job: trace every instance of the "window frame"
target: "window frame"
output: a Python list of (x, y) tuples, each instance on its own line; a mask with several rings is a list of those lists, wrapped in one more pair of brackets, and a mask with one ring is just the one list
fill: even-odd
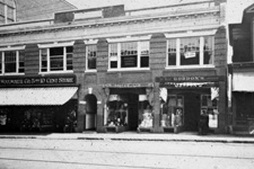
[[(68, 70), (67, 63), (67, 54), (71, 54), (66, 52), (68, 47), (72, 47), (72, 68), (73, 66), (73, 62), (74, 48), (73, 43), (71, 44), (64, 44), (66, 45), (59, 43), (61, 44), (55, 45), (39, 45), (39, 74), (43, 74), (60, 73), (73, 73), (73, 67), (72, 70)], [(50, 49), (54, 49), (52, 48), (62, 48), (63, 50), (63, 70), (51, 70), (51, 66), (50, 61), (51, 63), (50, 56)], [(46, 63), (47, 61), (46, 71), (42, 71), (42, 50), (46, 50)]]
[[(215, 67), (214, 62), (214, 53), (215, 55), (214, 46), (215, 46), (214, 39), (214, 35), (198, 35), (194, 36), (190, 36), (174, 37), (168, 37), (167, 39), (166, 58), (166, 69), (177, 69), (194, 68), (213, 68)], [(191, 39), (196, 38), (199, 40), (199, 64), (182, 65), (181, 62), (181, 40), (183, 39), (187, 39), (187, 38)], [(212, 42), (211, 51), (212, 52), (211, 59), (211, 63), (205, 64), (205, 49), (204, 51), (205, 43), (205, 38), (208, 38), (212, 38)], [(174, 65), (169, 65), (169, 46), (170, 40), (174, 40), (176, 44), (175, 43), (176, 51), (176, 64)]]
[[(97, 44), (93, 43), (94, 44), (88, 44), (90, 43), (86, 44), (85, 49), (86, 55), (85, 53), (86, 59), (86, 67), (85, 72), (96, 72), (97, 70), (97, 59), (98, 51)], [(89, 52), (88, 54), (89, 47), (95, 47), (95, 68), (93, 69), (89, 68), (89, 64), (88, 61), (89, 61), (88, 58), (89, 60), (88, 56)]]
[[(110, 42), (108, 46), (108, 71), (128, 71), (133, 70), (150, 70), (149, 57), (150, 59), (150, 40), (140, 40), (134, 41), (135, 40), (131, 41), (126, 41), (114, 42)], [(122, 60), (123, 55), (122, 57), (121, 50), (123, 48), (120, 46), (125, 43), (137, 43), (137, 56), (136, 61), (137, 66), (135, 67), (123, 67), (121, 66)], [(148, 66), (146, 67), (142, 67), (141, 64), (141, 58), (146, 56), (142, 56), (141, 49), (141, 43), (147, 43), (148, 45), (148, 50), (149, 48), (148, 55)], [(111, 45), (116, 45), (116, 50), (117, 54), (113, 56), (116, 57), (116, 61), (115, 58), (111, 60)], [(117, 64), (116, 68), (112, 68), (111, 65), (112, 60), (117, 62), (116, 66)]]
[[(25, 73), (25, 66), (21, 67), (20, 64), (21, 63), (22, 63), (21, 61), (20, 63), (20, 55), (21, 57), (20, 53), (23, 52), (24, 52), (25, 46), (20, 46), (22, 47), (12, 47), (4, 48), (0, 49), (0, 55), (1, 63), (0, 61), (1, 67), (1, 69), (0, 76), (11, 75), (24, 75)], [(15, 71), (11, 72), (6, 72), (6, 62), (5, 58), (6, 56), (6, 52), (15, 52)], [(23, 65), (25, 62), (25, 56), (23, 56), (23, 61)], [(23, 69), (20, 69), (21, 68)], [(22, 70), (24, 71), (21, 71)]]

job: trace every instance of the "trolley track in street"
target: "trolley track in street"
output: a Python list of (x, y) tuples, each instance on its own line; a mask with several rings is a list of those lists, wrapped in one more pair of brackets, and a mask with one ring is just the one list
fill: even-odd
[[(159, 156), (169, 156), (177, 157), (175, 156), (184, 157), (203, 158), (207, 158), (230, 159), (234, 159), (241, 160), (239, 159), (246, 160), (254, 160), (254, 157), (248, 157), (230, 156), (219, 156), (201, 154), (197, 155), (193, 154), (169, 153), (160, 153), (142, 152), (137, 152), (119, 151), (104, 151), (92, 150), (94, 151), (88, 150), (82, 150), (64, 149), (46, 148), (38, 148), (20, 147), (1, 147), (0, 145), (0, 150), (22, 150), (41, 151), (45, 151), (64, 152), (81, 152), (85, 154), (86, 153), (94, 153), (113, 154), (117, 154), (136, 155), (140, 155)], [(1, 160), (1, 156), (0, 158)]]

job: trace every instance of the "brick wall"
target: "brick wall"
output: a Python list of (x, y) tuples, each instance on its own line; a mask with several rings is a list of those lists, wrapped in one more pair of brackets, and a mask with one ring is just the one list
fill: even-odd
[(25, 74), (28, 75), (38, 75), (39, 71), (39, 49), (37, 45), (38, 44), (28, 44), (27, 46), (26, 44), (25, 53), (25, 64), (24, 62), (25, 70)]

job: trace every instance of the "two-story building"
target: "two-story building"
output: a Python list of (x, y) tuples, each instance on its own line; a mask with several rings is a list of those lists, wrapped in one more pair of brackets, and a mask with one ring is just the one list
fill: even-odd
[(66, 118), (70, 112), (75, 112), (77, 119), (77, 131), (94, 130), (98, 132), (147, 131), (152, 132), (183, 131), (198, 131), (199, 116), (201, 112), (209, 114), (209, 125), (213, 131), (223, 133), (227, 124), (226, 86), (227, 82), (227, 45), (225, 21), (225, 2), (217, 0), (188, 0), (180, 3), (164, 6), (131, 10), (125, 10), (124, 5), (112, 6), (80, 10), (74, 10), (55, 13), (54, 19), (40, 21), (17, 23), (0, 26), (0, 47), (1, 55), (0, 98), (1, 111), (7, 115), (7, 122), (16, 129), (23, 125), (22, 121), (29, 119), (36, 119), (41, 126), (51, 127), (51, 131), (61, 130), (66, 122)]
[(254, 23), (254, 4), (244, 10), (243, 15), (242, 23), (238, 24), (229, 24), (230, 40), (230, 44), (233, 48), (232, 64), (229, 65), (229, 69), (230, 77), (231, 81), (229, 86), (232, 92), (232, 105), (231, 109), (232, 115), (232, 124), (234, 133), (254, 133), (254, 115), (253, 111), (254, 109), (253, 105), (254, 101), (254, 89), (253, 85), (254, 81)]

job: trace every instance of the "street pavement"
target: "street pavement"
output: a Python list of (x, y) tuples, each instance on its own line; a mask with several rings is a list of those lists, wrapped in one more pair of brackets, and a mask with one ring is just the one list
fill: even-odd
[[(169, 137), (163, 140), (165, 134), (138, 134), (134, 133), (108, 134), (99, 134), (98, 133), (63, 134), (31, 135), (33, 137), (20, 137), (21, 139), (10, 138), (0, 139), (0, 169), (25, 169), (29, 168), (34, 169), (86, 169), (253, 169), (254, 163), (254, 148), (253, 144), (232, 143), (218, 142), (201, 142), (201, 139), (189, 139), (201, 137), (191, 133), (167, 134)], [(177, 137), (182, 139), (186, 137), (186, 141), (177, 141)], [(131, 135), (137, 136), (129, 139)], [(91, 137), (84, 137), (87, 135), (91, 135)], [(204, 137), (210, 137), (215, 138), (209, 135)], [(160, 139), (155, 140), (156, 136)], [(222, 141), (224, 137), (220, 136)]]
[(90, 131), (80, 133), (15, 133), (0, 133), (0, 139), (41, 139), (64, 140), (95, 140), (130, 141), (158, 141), (171, 142), (175, 141), (190, 142), (209, 142), (232, 143), (245, 143), (254, 144), (254, 135), (244, 136), (240, 136), (225, 134), (226, 135), (217, 134), (199, 135), (194, 132), (184, 132), (176, 134), (172, 133), (138, 133), (134, 132), (112, 133), (98, 133)]

